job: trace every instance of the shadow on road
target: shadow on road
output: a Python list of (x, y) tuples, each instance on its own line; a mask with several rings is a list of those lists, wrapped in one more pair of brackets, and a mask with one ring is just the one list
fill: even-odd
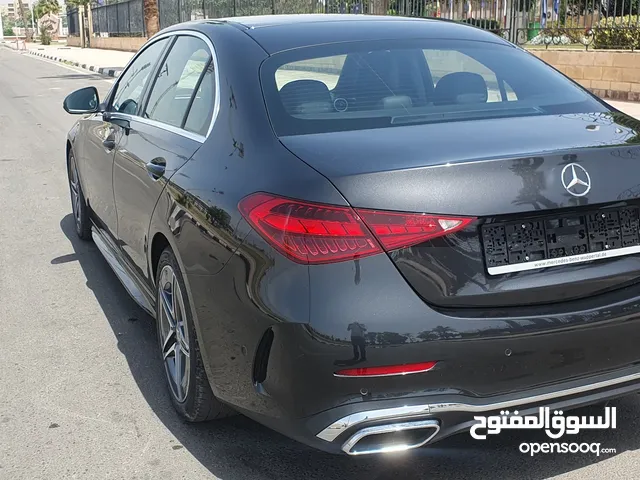
[[(178, 419), (169, 399), (156, 340), (154, 321), (133, 302), (93, 243), (77, 239), (72, 215), (66, 215), (59, 224), (73, 247), (75, 253), (52, 259), (51, 264), (78, 261), (83, 269), (89, 288), (93, 291), (118, 342), (118, 348), (127, 360), (132, 376), (151, 409), (178, 440), (204, 467), (223, 480), (260, 479), (294, 480), (321, 479), (360, 479), (364, 480), (441, 478), (454, 479), (543, 479), (581, 468), (609, 458), (614, 455), (572, 454), (538, 455), (533, 458), (519, 452), (518, 447), (523, 442), (547, 442), (552, 441), (542, 432), (505, 433), (482, 442), (472, 440), (468, 435), (462, 434), (406, 455), (371, 458), (335, 456), (316, 451), (269, 430), (242, 416), (204, 424), (187, 424)], [(570, 439), (566, 437), (560, 441), (597, 442), (604, 448), (617, 448), (617, 454), (640, 448), (640, 403), (637, 395), (617, 400), (609, 405), (618, 407), (618, 429), (614, 431), (585, 431)], [(579, 413), (596, 415), (601, 408), (592, 407), (589, 411)]]

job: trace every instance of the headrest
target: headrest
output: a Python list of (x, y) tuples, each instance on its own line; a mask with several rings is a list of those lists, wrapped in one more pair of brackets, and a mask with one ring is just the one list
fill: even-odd
[(315, 80), (297, 80), (285, 84), (280, 90), (280, 97), (285, 110), (290, 114), (325, 112), (331, 111), (332, 107), (331, 95), (325, 83)]
[(478, 74), (467, 72), (458, 72), (445, 75), (439, 80), (435, 88), (434, 95), (434, 105), (460, 104), (485, 103), (488, 98), (488, 93), (486, 83), (482, 76)]
[(391, 109), (408, 108), (412, 107), (412, 101), (410, 97), (406, 95), (398, 95), (394, 96), (389, 96), (385, 97), (381, 100), (382, 108), (387, 109)]

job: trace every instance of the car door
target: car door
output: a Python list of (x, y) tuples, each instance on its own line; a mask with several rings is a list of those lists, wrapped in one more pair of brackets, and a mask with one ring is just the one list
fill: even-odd
[(115, 134), (112, 123), (105, 119), (103, 113), (95, 113), (79, 121), (77, 134), (73, 152), (75, 156), (81, 178), (83, 193), (87, 202), (91, 209), (93, 220), (103, 229), (115, 238), (117, 230), (117, 219), (113, 195), (112, 172), (115, 150), (114, 138)]
[(116, 150), (114, 165), (114, 191), (118, 220), (118, 242), (130, 264), (145, 278), (149, 278), (146, 256), (148, 230), (153, 210), (164, 187), (173, 174), (194, 154), (204, 141), (211, 123), (214, 101), (213, 47), (206, 37), (196, 32), (185, 32), (178, 34), (170, 34), (172, 43), (160, 66), (155, 70), (143, 104), (136, 114), (128, 117), (129, 124), (126, 134), (122, 135)]
[(82, 121), (79, 138), (84, 138), (84, 142), (78, 152), (82, 178), (86, 198), (94, 215), (94, 220), (115, 239), (117, 234), (117, 214), (115, 206), (113, 187), (113, 169), (116, 147), (124, 131), (122, 127), (126, 122), (121, 115), (134, 110), (137, 104), (142, 98), (145, 85), (152, 69), (170, 40), (165, 38), (163, 41), (153, 43), (146, 48), (132, 61), (111, 91), (105, 103), (108, 105), (105, 112), (96, 114)]

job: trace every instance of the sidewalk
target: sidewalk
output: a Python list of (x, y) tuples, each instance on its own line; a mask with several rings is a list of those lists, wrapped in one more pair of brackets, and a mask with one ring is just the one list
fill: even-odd
[(118, 77), (130, 59), (131, 59), (135, 53), (111, 50), (70, 47), (63, 44), (55, 44), (47, 46), (31, 43), (26, 43), (28, 54), (30, 54), (76, 66), (88, 70), (112, 77)]
[(630, 102), (625, 102), (608, 100), (604, 100), (612, 106), (629, 115), (636, 118), (636, 119), (640, 119), (640, 103)]

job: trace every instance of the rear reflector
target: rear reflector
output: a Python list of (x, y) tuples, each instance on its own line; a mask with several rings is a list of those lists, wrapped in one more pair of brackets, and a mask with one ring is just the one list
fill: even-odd
[(361, 209), (355, 210), (349, 207), (313, 203), (281, 197), (264, 193), (256, 193), (244, 198), (239, 204), (240, 211), (244, 217), (261, 236), (279, 251), (296, 262), (308, 264), (332, 263), (372, 255), (399, 248), (408, 247), (459, 230), (469, 224), (474, 218), (452, 217), (410, 213), (401, 213)]
[(366, 377), (387, 376), (402, 375), (427, 372), (434, 368), (437, 362), (433, 361), (413, 364), (389, 366), (356, 368), (340, 370), (334, 373), (335, 376), (344, 377)]

